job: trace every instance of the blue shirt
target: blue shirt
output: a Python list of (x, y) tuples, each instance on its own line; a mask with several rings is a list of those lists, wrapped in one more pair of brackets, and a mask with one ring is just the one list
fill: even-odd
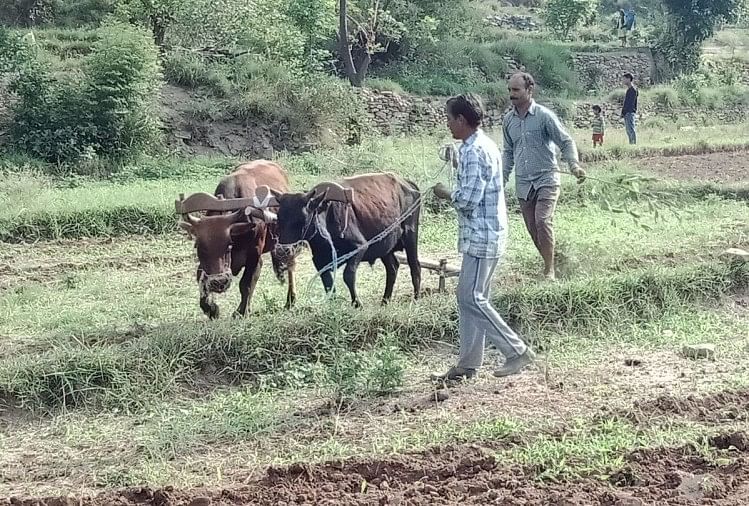
[(568, 163), (571, 169), (579, 164), (576, 145), (555, 114), (547, 108), (532, 101), (526, 117), (521, 119), (514, 107), (504, 118), (503, 125), (504, 146), (503, 151), (503, 161), (504, 183), (506, 184), (513, 169), (515, 170), (516, 190), (518, 198), (526, 199), (531, 189), (560, 185), (560, 176), (558, 169), (554, 144), (560, 147), (562, 159)]
[(508, 226), (501, 168), (501, 157), (498, 146), (479, 128), (474, 134), (464, 141), (459, 151), (459, 162), (456, 188), (451, 197), (453, 207), (457, 210), (459, 226), (458, 248), (461, 253), (480, 258), (498, 258), (504, 253), (506, 242)]

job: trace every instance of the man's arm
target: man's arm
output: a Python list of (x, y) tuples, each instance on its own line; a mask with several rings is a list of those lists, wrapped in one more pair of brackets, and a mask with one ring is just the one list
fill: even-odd
[(553, 112), (551, 112), (546, 116), (545, 121), (547, 132), (554, 143), (560, 148), (562, 160), (566, 162), (571, 170), (579, 167), (578, 152), (574, 141)]
[(505, 187), (507, 183), (514, 166), (514, 147), (509, 131), (508, 122), (503, 120), (503, 146), (502, 157), (503, 179)]
[(477, 206), (483, 197), (487, 182), (485, 178), (483, 167), (484, 160), (481, 159), (481, 154), (473, 150), (464, 152), (464, 159), (461, 160), (460, 175), (458, 179), (458, 186), (451, 196), (453, 207), (457, 210), (463, 212), (470, 212)]

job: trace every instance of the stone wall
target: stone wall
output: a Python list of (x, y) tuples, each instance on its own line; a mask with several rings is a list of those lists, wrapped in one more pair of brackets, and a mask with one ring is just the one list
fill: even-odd
[[(418, 97), (363, 89), (358, 91), (365, 100), (370, 126), (383, 135), (397, 135), (434, 132), (446, 132), (446, 114), (444, 105), (446, 100), (444, 97)], [(688, 118), (694, 121), (699, 121), (706, 116), (728, 123), (749, 119), (749, 111), (742, 111), (719, 109), (711, 111), (685, 108), (668, 109), (654, 104), (641, 101), (639, 105), (638, 116), (640, 122), (652, 117), (657, 117), (669, 121), (681, 118)], [(592, 105), (596, 103), (602, 107), (606, 120), (608, 129), (624, 127), (620, 119), (621, 103), (580, 101), (575, 103), (574, 108), (562, 122), (569, 126), (579, 128), (589, 128), (593, 117)], [(488, 104), (484, 126), (489, 129), (499, 126), (508, 108)], [(562, 116), (560, 107), (540, 101)]]
[(596, 53), (585, 52), (573, 54), (573, 67), (580, 79), (584, 90), (608, 90), (622, 87), (622, 75), (626, 72), (632, 73), (638, 86), (646, 87), (654, 83), (656, 74), (655, 64), (652, 53), (649, 48), (639, 48), (631, 50)]

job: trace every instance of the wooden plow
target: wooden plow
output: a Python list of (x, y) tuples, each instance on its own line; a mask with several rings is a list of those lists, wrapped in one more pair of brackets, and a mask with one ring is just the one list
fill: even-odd
[[(449, 265), (447, 259), (441, 259), (437, 261), (421, 259), (419, 261), (422, 268), (426, 268), (428, 270), (437, 272), (439, 278), (438, 293), (444, 293), (446, 288), (446, 279), (459, 276), (460, 272), (460, 269)], [(408, 263), (405, 254), (401, 253), (394, 253), (397, 259), (401, 265), (407, 265)]]

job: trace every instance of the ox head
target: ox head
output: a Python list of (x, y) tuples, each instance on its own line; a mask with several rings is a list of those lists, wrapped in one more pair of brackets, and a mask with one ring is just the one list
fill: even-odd
[(244, 210), (238, 210), (228, 214), (206, 216), (202, 218), (196, 218), (189, 214), (184, 214), (184, 219), (179, 222), (179, 226), (193, 238), (202, 272), (198, 280), (202, 293), (223, 293), (230, 287), (232, 279), (231, 256), (233, 245), (241, 238), (252, 232), (257, 225), (247, 219)]
[(315, 194), (315, 190), (305, 193), (274, 194), (279, 204), (277, 216), (278, 230), (278, 244), (282, 246), (293, 245), (311, 239), (315, 232), (315, 216), (324, 206), (326, 194), (322, 193)]

